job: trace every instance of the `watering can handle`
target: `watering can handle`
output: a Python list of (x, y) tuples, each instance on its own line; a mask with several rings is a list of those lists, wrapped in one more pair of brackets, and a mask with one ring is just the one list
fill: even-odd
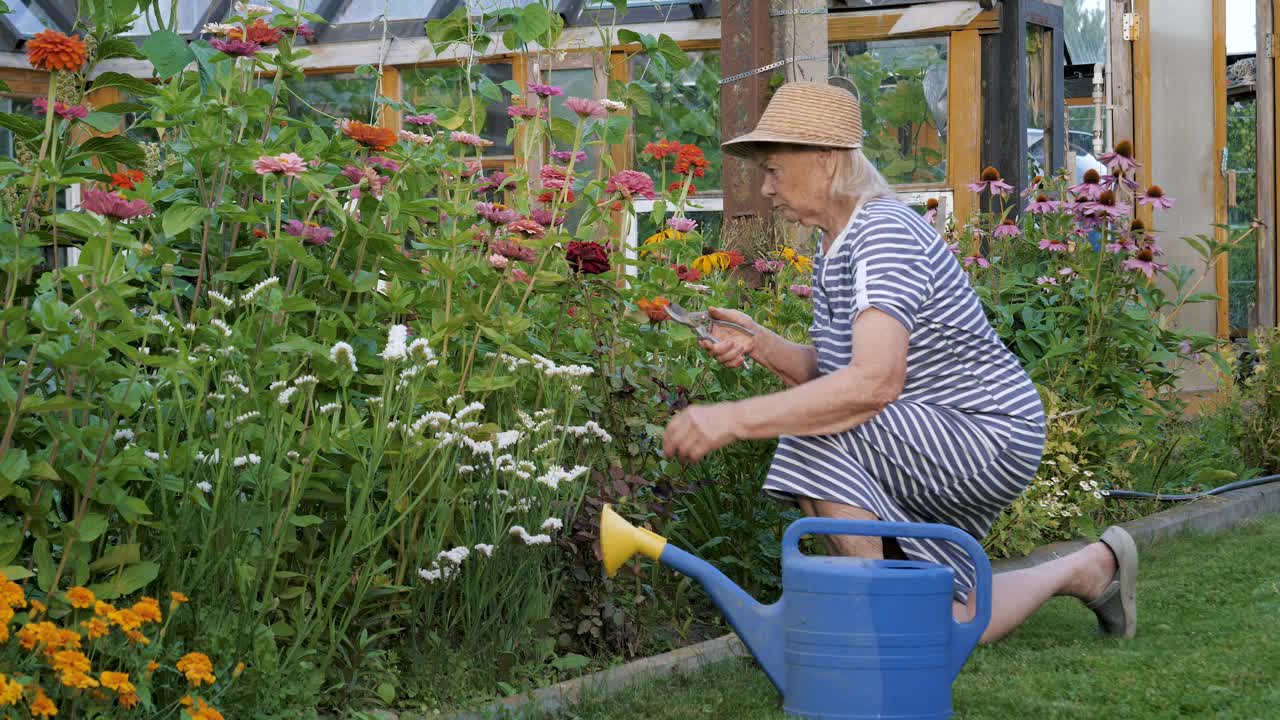
[(992, 575), (989, 559), (977, 540), (967, 533), (957, 528), (943, 524), (913, 523), (825, 518), (803, 518), (790, 525), (785, 532), (782, 543), (784, 566), (788, 556), (799, 553), (799, 540), (806, 534), (925, 538), (949, 541), (963, 548), (973, 561), (976, 568), (977, 611), (973, 620), (966, 622), (955, 621), (955, 634), (953, 638), (951, 664), (952, 676), (956, 676), (990, 622)]

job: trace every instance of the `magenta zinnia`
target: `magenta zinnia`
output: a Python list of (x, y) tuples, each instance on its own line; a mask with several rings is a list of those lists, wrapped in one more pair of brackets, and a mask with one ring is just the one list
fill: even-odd
[(284, 227), (285, 232), (292, 236), (301, 238), (305, 244), (316, 245), (326, 245), (332, 238), (335, 232), (330, 228), (321, 226), (315, 223), (290, 220)]
[(210, 39), (209, 43), (213, 48), (222, 52), (227, 55), (235, 57), (251, 57), (257, 54), (263, 48), (258, 43), (239, 39), (215, 39)]
[(631, 199), (638, 196), (650, 200), (655, 199), (656, 195), (652, 179), (645, 173), (633, 170), (623, 170), (609, 179), (606, 185), (606, 194), (619, 194), (626, 198)]
[(127, 220), (139, 217), (153, 215), (153, 208), (144, 200), (129, 200), (119, 193), (95, 189), (87, 189), (82, 192), (81, 209), (118, 220)]

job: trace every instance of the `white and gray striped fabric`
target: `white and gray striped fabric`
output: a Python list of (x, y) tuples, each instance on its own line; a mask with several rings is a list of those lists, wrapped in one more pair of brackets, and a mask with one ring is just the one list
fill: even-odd
[[(895, 198), (865, 202), (827, 252), (816, 256), (813, 287), (814, 321), (809, 331), (818, 355), (819, 372), (826, 375), (849, 365), (853, 360), (852, 327), (859, 313), (874, 306), (900, 321), (910, 333), (905, 384), (900, 396), (869, 422), (837, 435), (782, 436), (763, 489), (787, 501), (799, 496), (858, 506), (888, 521), (945, 523), (982, 539), (999, 513), (1021, 494), (1040, 464), (1046, 423), (1038, 393), (1016, 357), (1004, 346), (985, 316), (966, 273), (932, 226)], [(965, 601), (974, 583), (975, 565), (958, 547), (946, 542), (903, 538), (897, 541), (909, 558), (948, 565), (955, 570), (957, 599)]]

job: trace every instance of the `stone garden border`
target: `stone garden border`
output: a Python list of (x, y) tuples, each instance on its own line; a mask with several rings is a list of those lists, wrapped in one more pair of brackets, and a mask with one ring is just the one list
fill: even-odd
[[(523, 718), (531, 711), (554, 712), (571, 706), (586, 698), (595, 698), (618, 692), (643, 681), (675, 673), (686, 673), (707, 665), (748, 654), (737, 637), (733, 633), (656, 656), (640, 659), (609, 669), (508, 698), (478, 710), (449, 714), (396, 713), (385, 711), (367, 713), (364, 717), (380, 720), (490, 720)], [(1243, 489), (1178, 505), (1167, 510), (1123, 524), (1141, 548), (1185, 532), (1219, 532), (1260, 517), (1280, 513), (1280, 487), (1279, 483)], [(1068, 554), (1087, 544), (1086, 539), (1054, 543), (1038, 548), (1023, 558), (993, 561), (993, 569), (998, 572), (1030, 567)]]

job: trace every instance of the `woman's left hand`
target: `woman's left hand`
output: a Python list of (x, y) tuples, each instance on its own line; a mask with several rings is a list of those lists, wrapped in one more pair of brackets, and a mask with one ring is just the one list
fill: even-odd
[(692, 405), (679, 412), (667, 425), (663, 440), (663, 455), (667, 458), (675, 458), (688, 462), (697, 462), (711, 452), (738, 440), (738, 415), (731, 402), (711, 405)]

